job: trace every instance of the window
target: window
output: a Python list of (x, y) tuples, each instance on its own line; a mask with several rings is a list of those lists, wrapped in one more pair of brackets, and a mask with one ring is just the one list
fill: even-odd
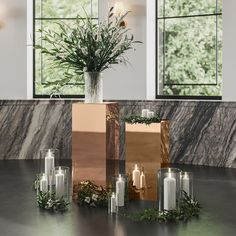
[(157, 71), (156, 96), (170, 98), (194, 98), (221, 99), (222, 91), (222, 0), (157, 0), (157, 60)]
[[(98, 0), (34, 0), (34, 43), (43, 44), (44, 42), (40, 39), (41, 33), (38, 32), (39, 29), (51, 29), (55, 30), (60, 27), (57, 24), (58, 21), (62, 21), (69, 25), (74, 24), (77, 15), (81, 15), (81, 19), (86, 16), (86, 12), (93, 20), (98, 21)], [(52, 67), (50, 59), (46, 55), (41, 53), (40, 50), (34, 50), (34, 73), (33, 94), (34, 98), (46, 98), (52, 95), (57, 96), (56, 92), (52, 91), (52, 88), (45, 86), (46, 81), (55, 81), (59, 79), (63, 79), (65, 71), (62, 69)], [(72, 75), (74, 76), (71, 83), (64, 87), (60, 92), (60, 97), (71, 98), (84, 98), (84, 81), (83, 77), (76, 77), (76, 75)]]

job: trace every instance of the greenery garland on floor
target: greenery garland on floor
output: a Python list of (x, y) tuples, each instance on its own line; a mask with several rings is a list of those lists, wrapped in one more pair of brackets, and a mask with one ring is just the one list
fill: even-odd
[(68, 210), (69, 202), (64, 199), (63, 197), (59, 198), (56, 198), (54, 191), (52, 194), (49, 192), (44, 193), (40, 191), (38, 194), (37, 199), (37, 201), (39, 208), (45, 210), (53, 212), (60, 212), (62, 213)]
[(141, 222), (160, 222), (158, 223), (165, 222), (177, 222), (182, 221), (186, 222), (190, 220), (192, 217), (196, 217), (199, 216), (200, 211), (201, 207), (198, 201), (194, 199), (193, 199), (186, 194), (186, 192), (183, 192), (183, 196), (180, 201), (179, 204), (179, 208), (174, 210), (168, 210), (170, 211), (165, 210), (161, 212), (159, 212), (157, 208), (153, 208), (145, 209), (144, 210), (137, 213), (131, 214), (124, 213), (123, 215), (128, 218), (134, 221)]
[(101, 186), (99, 186), (94, 183), (90, 181), (85, 181), (81, 182), (76, 186), (74, 188), (75, 199), (77, 200), (77, 204), (80, 206), (87, 207), (107, 207), (108, 203), (109, 195), (110, 197), (111, 193), (109, 189), (106, 189)]
[(157, 114), (156, 113), (154, 117), (146, 118), (148, 117), (136, 116), (132, 116), (134, 115), (124, 118), (124, 120), (125, 122), (131, 124), (144, 124), (149, 125), (153, 123), (160, 123), (161, 121), (161, 119), (159, 115)]

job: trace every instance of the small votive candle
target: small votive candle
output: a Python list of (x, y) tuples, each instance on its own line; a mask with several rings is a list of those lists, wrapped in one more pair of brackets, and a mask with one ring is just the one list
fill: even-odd
[(154, 116), (154, 112), (153, 111), (149, 111), (147, 115), (147, 118), (153, 118)]
[(148, 117), (148, 115), (149, 109), (142, 109), (142, 113), (141, 116), (144, 117)]

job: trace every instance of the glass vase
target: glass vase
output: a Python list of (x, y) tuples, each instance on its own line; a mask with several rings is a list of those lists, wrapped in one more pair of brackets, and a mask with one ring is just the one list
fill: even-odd
[(158, 171), (158, 176), (159, 196), (159, 211), (168, 210), (174, 210), (178, 208), (178, 203), (181, 196), (180, 194), (181, 192), (181, 186), (180, 182), (181, 178), (181, 171), (180, 169), (172, 168), (163, 168)]
[(85, 85), (85, 103), (102, 103), (103, 101), (103, 84), (102, 73), (100, 72), (86, 72), (84, 73)]

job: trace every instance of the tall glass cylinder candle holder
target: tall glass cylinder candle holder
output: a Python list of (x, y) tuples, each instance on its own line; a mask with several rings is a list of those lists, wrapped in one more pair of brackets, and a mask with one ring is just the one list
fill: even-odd
[(178, 203), (180, 198), (181, 188), (181, 171), (180, 169), (172, 168), (163, 168), (158, 171), (158, 176), (159, 196), (159, 211), (168, 210), (173, 210), (177, 208), (178, 208)]
[(63, 198), (68, 201), (70, 200), (70, 185), (69, 187), (70, 179), (70, 171), (69, 167), (60, 166), (56, 166), (54, 169), (54, 175), (55, 173), (54, 179), (55, 177), (55, 194), (56, 198)]
[(44, 173), (47, 177), (49, 182), (49, 185), (51, 181), (53, 186), (54, 183), (54, 178), (53, 180), (54, 172), (53, 174), (54, 168), (55, 166), (59, 166), (59, 150), (57, 149), (44, 149), (40, 151), (40, 173)]
[(193, 173), (191, 172), (181, 172), (181, 194), (183, 198), (184, 195), (184, 191), (189, 197), (193, 198)]
[(112, 179), (112, 191), (115, 193), (116, 197), (116, 201), (117, 207), (124, 207), (126, 202), (128, 201), (128, 176), (123, 174), (119, 174), (118, 176), (113, 176)]

